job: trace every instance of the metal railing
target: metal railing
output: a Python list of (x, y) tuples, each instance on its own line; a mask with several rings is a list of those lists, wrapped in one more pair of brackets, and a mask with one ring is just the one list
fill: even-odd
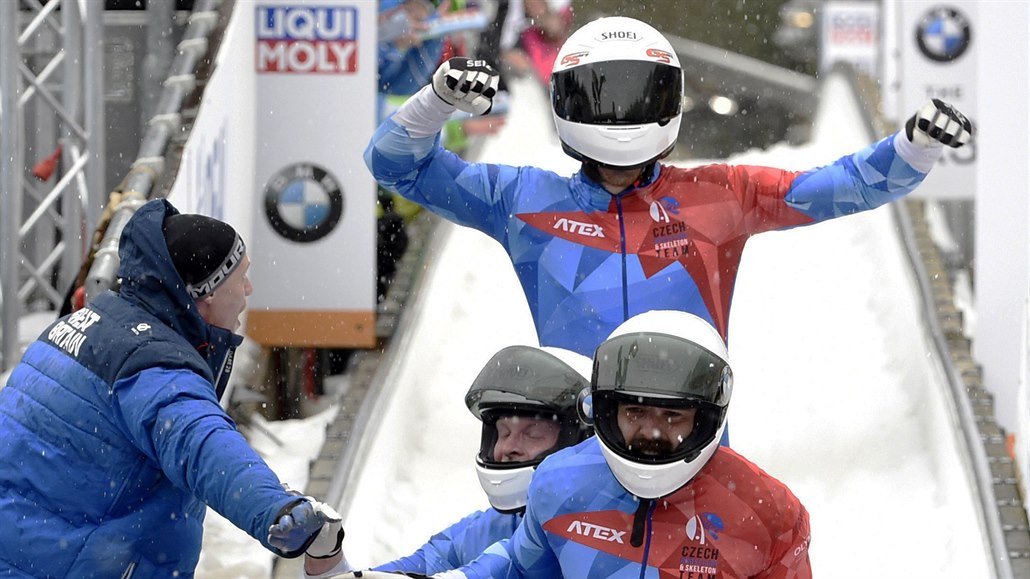
[(210, 54), (212, 33), (218, 26), (224, 9), (231, 8), (232, 0), (197, 0), (182, 38), (178, 45), (154, 115), (149, 121), (142, 139), (138, 156), (112, 197), (96, 236), (100, 238), (93, 251), (84, 284), (87, 302), (103, 291), (117, 287), (118, 243), (125, 225), (139, 206), (154, 196), (157, 182), (170, 168), (166, 157), (170, 145), (183, 129), (184, 106), (198, 85), (197, 74), (205, 58), (214, 58)]
[[(1015, 488), (1016, 481), (1001, 474), (997, 465), (1008, 465), (1011, 473), (1011, 460), (1005, 451), (993, 413), (993, 406), (972, 360), (968, 341), (963, 338), (961, 324), (943, 265), (944, 261), (926, 229), (925, 219), (913, 212), (909, 207), (921, 207), (921, 202), (908, 200), (893, 203), (891, 207), (906, 255), (916, 280), (924, 308), (922, 317), (936, 357), (939, 361), (948, 387), (948, 398), (959, 428), (960, 448), (967, 453), (965, 464), (973, 483), (991, 565), (996, 579), (1010, 579), (1030, 576), (1030, 538), (1025, 513)], [(862, 105), (865, 123), (871, 135), (883, 135), (895, 130), (879, 114), (877, 89), (869, 79), (859, 76), (848, 67), (842, 67)], [(941, 269), (931, 273), (930, 267), (935, 264)]]
[[(54, 309), (64, 302), (65, 290), (72, 284), (87, 249), (85, 232), (92, 228), (101, 203), (104, 178), (104, 139), (102, 10), (94, 3), (84, 5), (75, 0), (0, 2), (0, 159), (0, 290), (2, 304), (0, 370), (11, 367), (19, 356), (18, 324), (25, 311)], [(26, 164), (39, 160), (31, 170)]]

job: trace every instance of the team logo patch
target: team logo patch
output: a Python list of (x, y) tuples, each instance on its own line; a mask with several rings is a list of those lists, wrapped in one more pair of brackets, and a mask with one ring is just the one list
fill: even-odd
[(961, 12), (949, 7), (935, 7), (926, 13), (918, 24), (916, 32), (916, 42), (921, 52), (928, 58), (937, 62), (947, 62), (957, 59), (965, 53), (970, 44), (971, 38), (971, 33), (969, 21)]
[(290, 241), (305, 243), (312, 242), (323, 238), (335, 229), (343, 215), (344, 203), (342, 191), (338, 182), (325, 168), (309, 163), (300, 163), (288, 166), (277, 173), (270, 179), (265, 189), (265, 213), (271, 228)]
[(725, 528), (722, 520), (714, 513), (706, 512), (699, 515), (694, 515), (689, 518), (684, 529), (686, 538), (696, 544), (684, 546), (681, 550), (679, 568), (681, 572), (695, 574), (700, 577), (715, 576), (717, 572), (719, 553), (719, 548), (712, 546), (712, 541), (718, 540), (718, 534)]

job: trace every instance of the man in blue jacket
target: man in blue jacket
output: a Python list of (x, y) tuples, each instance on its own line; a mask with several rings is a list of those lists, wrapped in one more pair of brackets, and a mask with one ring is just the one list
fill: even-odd
[(0, 575), (39, 577), (192, 577), (200, 554), (206, 505), (213, 508), (275, 553), (287, 557), (338, 550), (342, 534), (339, 515), (323, 503), (289, 492), (242, 436), (219, 403), (241, 337), (235, 334), (252, 288), (247, 273), (249, 262), (243, 241), (230, 225), (201, 215), (182, 215), (166, 200), (145, 203), (127, 223), (119, 244), (121, 290), (102, 294), (85, 307), (54, 322), (31, 344), (0, 393)]

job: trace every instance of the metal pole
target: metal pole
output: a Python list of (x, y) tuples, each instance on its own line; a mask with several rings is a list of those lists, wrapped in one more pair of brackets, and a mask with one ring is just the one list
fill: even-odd
[(0, 329), (2, 333), (2, 355), (0, 359), (0, 371), (13, 367), (20, 356), (18, 326), (22, 307), (18, 297), (20, 251), (18, 233), (22, 211), (23, 177), (23, 139), (21, 117), (18, 102), (22, 91), (18, 68), (20, 53), (18, 45), (18, 2), (0, 2), (0, 56), (0, 95), (0, 299), (2, 309)]
[[(55, 287), (61, 293), (73, 284), (85, 254), (86, 243), (84, 239), (93, 224), (88, 221), (90, 211), (87, 187), (78, 188), (86, 182), (82, 179), (78, 179), (61, 198), (60, 209), (62, 219), (61, 226), (61, 237), (67, 250), (61, 260)], [(62, 7), (63, 36), (60, 40), (65, 57), (61, 67), (63, 78), (62, 103), (69, 118), (81, 125), (83, 116), (81, 95), (82, 91), (83, 20), (77, 1), (65, 1)], [(64, 175), (71, 173), (71, 169), (78, 161), (76, 151), (88, 147), (88, 143), (81, 143), (67, 122), (61, 122), (60, 143), (63, 149), (61, 169)]]
[(85, 23), (82, 61), (83, 65), (83, 79), (84, 127), (88, 135), (88, 149), (89, 161), (85, 171), (88, 196), (86, 223), (89, 231), (95, 229), (100, 211), (107, 202), (108, 190), (106, 183), (105, 166), (106, 161), (104, 95), (103, 78), (104, 80), (103, 4), (99, 2), (86, 2), (85, 7)]
[(147, 5), (146, 55), (143, 60), (141, 84), (141, 100), (142, 122), (141, 126), (145, 127), (147, 122), (155, 115), (161, 92), (163, 80), (167, 77), (175, 52), (175, 44), (172, 39), (175, 10), (175, 0), (150, 0)]

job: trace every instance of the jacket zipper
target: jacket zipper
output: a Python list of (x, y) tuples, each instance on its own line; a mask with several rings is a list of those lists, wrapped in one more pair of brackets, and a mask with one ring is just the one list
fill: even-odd
[(652, 518), (654, 509), (656, 505), (656, 501), (651, 499), (639, 499), (640, 502), (634, 516), (632, 532), (630, 544), (635, 547), (644, 546), (640, 575), (640, 579), (644, 579), (648, 563), (651, 535)]
[(627, 257), (626, 242), (626, 236), (623, 211), (622, 206), (622, 195), (615, 196), (620, 232), (621, 265), (622, 285), (623, 317), (624, 321), (629, 319), (628, 292)]

